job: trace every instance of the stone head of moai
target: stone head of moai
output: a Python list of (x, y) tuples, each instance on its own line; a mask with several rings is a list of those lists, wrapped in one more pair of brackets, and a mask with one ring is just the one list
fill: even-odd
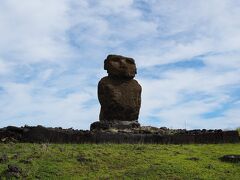
[(137, 71), (135, 62), (133, 58), (126, 57), (118, 55), (108, 55), (104, 62), (104, 69), (107, 70), (108, 75), (114, 78), (122, 78), (131, 79), (135, 77), (135, 74), (137, 74)]
[(108, 76), (104, 77), (99, 81), (98, 88), (98, 97), (101, 107), (99, 119), (102, 124), (112, 124), (117, 125), (114, 127), (120, 127), (121, 125), (125, 127), (132, 127), (141, 126), (138, 122), (139, 111), (141, 104), (141, 92), (142, 88), (139, 84), (134, 78), (137, 72), (136, 66), (135, 62), (133, 58), (126, 57), (118, 55), (108, 55), (104, 62), (104, 68), (107, 72)]

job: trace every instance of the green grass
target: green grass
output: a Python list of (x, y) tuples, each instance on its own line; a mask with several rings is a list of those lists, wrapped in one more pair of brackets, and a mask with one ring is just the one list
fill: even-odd
[[(240, 175), (240, 163), (233, 164), (229, 163), (221, 162), (218, 158), (226, 154), (240, 154), (240, 144), (222, 144), (200, 145), (169, 145), (137, 144), (133, 145), (127, 144), (75, 144), (19, 144), (21, 143), (14, 144), (0, 144), (0, 157), (6, 153), (10, 161), (6, 163), (0, 163), (0, 173), (3, 177), (8, 164), (15, 164), (23, 169), (26, 179), (34, 179), (38, 178), (45, 179), (185, 179), (235, 179), (239, 179)], [(23, 160), (29, 160), (29, 163), (23, 163)], [(13, 157), (17, 154), (19, 154), (17, 159)]]
[(238, 132), (240, 136), (240, 127), (236, 129)]

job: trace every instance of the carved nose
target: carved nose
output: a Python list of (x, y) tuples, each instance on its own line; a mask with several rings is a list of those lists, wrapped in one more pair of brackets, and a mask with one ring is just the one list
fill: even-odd
[(120, 63), (120, 68), (124, 68), (126, 66), (122, 63)]
[(120, 68), (124, 68), (124, 64), (121, 62), (120, 61), (119, 66)]
[(122, 59), (120, 62), (120, 66), (121, 68), (125, 68), (127, 64), (125, 59)]

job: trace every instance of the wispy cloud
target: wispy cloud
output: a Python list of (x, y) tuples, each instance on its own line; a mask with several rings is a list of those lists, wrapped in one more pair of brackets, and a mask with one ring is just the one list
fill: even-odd
[(196, 1), (186, 0), (180, 1), (176, 0), (170, 1), (141, 0), (137, 1), (129, 0), (115, 1), (105, 0), (101, 1), (53, 0), (24, 0), (20, 2), (16, 0), (0, 1), (0, 110), (0, 126), (15, 125), (38, 125), (70, 127), (88, 129), (91, 122), (98, 120), (99, 106), (97, 99), (96, 87), (99, 79), (106, 74), (103, 69), (103, 61), (108, 54), (113, 53), (134, 57), (138, 66), (138, 74), (137, 78), (143, 87), (143, 96), (141, 112), (139, 122), (145, 125), (165, 126), (177, 128), (184, 128), (187, 121), (187, 128), (234, 128), (240, 125), (240, 108), (239, 104), (240, 98), (240, 31), (240, 3), (236, 0), (211, 0)]

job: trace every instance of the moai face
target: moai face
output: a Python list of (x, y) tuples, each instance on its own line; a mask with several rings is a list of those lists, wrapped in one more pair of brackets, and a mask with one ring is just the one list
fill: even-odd
[(105, 61), (104, 64), (104, 69), (108, 71), (109, 76), (121, 78), (127, 78), (131, 79), (134, 78), (136, 73), (137, 73), (136, 69), (136, 65), (134, 59), (122, 56), (116, 55), (109, 55)]

